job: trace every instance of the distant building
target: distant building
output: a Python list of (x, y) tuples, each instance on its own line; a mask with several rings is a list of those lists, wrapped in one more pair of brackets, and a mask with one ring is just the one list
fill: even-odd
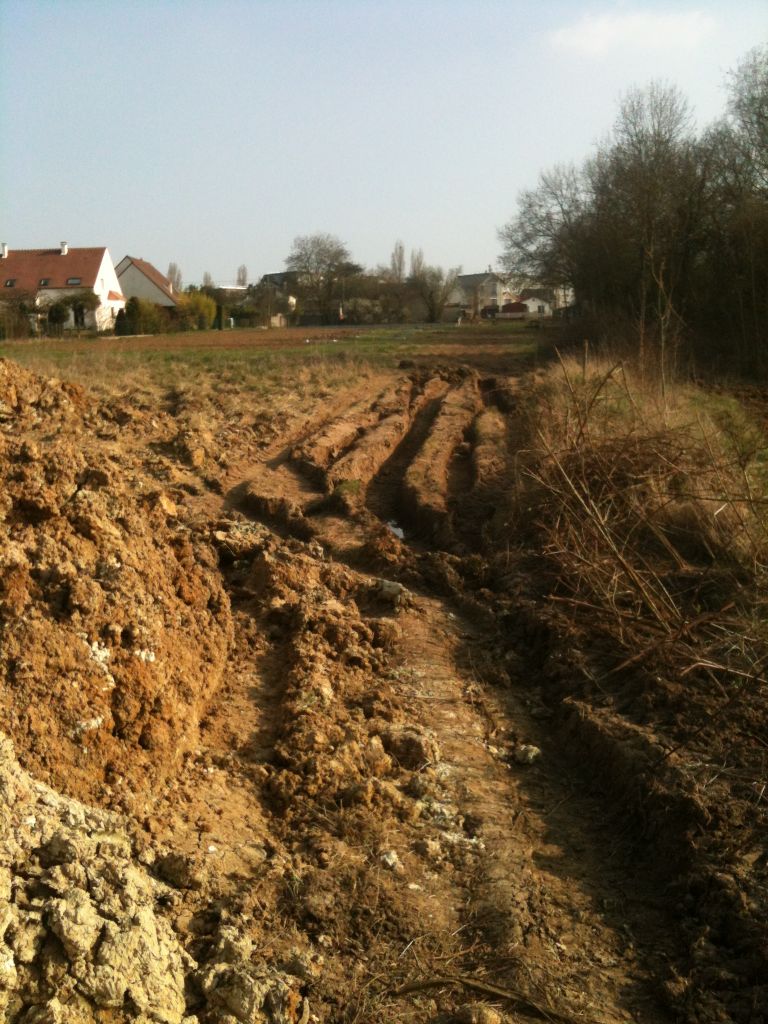
[(113, 327), (117, 312), (125, 307), (125, 300), (107, 247), (71, 248), (63, 241), (57, 249), (11, 249), (4, 242), (0, 249), (0, 302), (6, 297), (27, 295), (41, 311), (61, 299), (82, 293), (94, 293), (99, 299), (99, 306), (94, 310), (73, 308), (64, 327), (79, 327), (109, 330)]
[(171, 281), (147, 261), (126, 255), (116, 267), (116, 272), (123, 294), (128, 298), (136, 298), (149, 301), (157, 305), (173, 309), (177, 306), (179, 297), (175, 290)]
[(548, 318), (553, 316), (553, 310), (554, 294), (552, 289), (525, 289), (521, 292), (520, 301), (526, 305), (529, 313), (529, 317)]
[(503, 304), (498, 314), (498, 319), (515, 319), (530, 320), (552, 318), (552, 309), (549, 303), (542, 299), (530, 297)]
[(513, 295), (505, 278), (489, 270), (484, 273), (458, 275), (453, 291), (449, 295), (448, 304), (454, 306), (460, 306), (476, 316), (484, 307), (499, 307), (512, 299)]
[(525, 302), (517, 300), (515, 301), (504, 303), (501, 307), (497, 315), (499, 319), (520, 320), (528, 319), (530, 315), (529, 308)]
[(261, 284), (270, 286), (274, 291), (275, 295), (282, 297), (286, 302), (290, 313), (295, 310), (297, 303), (297, 294), (299, 286), (299, 274), (294, 271), (285, 271), (285, 272), (266, 274), (261, 277)]

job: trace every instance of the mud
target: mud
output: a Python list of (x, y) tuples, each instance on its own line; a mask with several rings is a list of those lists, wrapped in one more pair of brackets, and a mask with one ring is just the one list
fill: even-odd
[(764, 802), (754, 784), (764, 777), (763, 711), (756, 693), (725, 707), (716, 694), (632, 671), (601, 686), (599, 669), (611, 658), (610, 639), (578, 630), (548, 598), (546, 568), (536, 551), (507, 536), (505, 487), (515, 468), (515, 378), (488, 353), (466, 361), (381, 370), (347, 392), (298, 403), (289, 390), (267, 410), (231, 394), (138, 392), (100, 398), (0, 361), (0, 707), (20, 765), (4, 740), (0, 765), (0, 1006), (10, 1024), (177, 1024), (516, 1021), (760, 1022), (768, 1005)]

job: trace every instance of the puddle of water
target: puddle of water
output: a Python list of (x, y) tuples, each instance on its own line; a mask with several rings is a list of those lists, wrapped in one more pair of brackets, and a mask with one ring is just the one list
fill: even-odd
[(391, 521), (387, 521), (386, 525), (390, 530), (397, 538), (401, 540), (405, 538), (405, 534), (403, 529), (393, 520)]

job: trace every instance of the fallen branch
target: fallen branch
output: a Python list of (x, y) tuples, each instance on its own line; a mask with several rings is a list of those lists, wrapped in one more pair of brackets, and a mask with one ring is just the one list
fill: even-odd
[(409, 983), (393, 991), (393, 996), (402, 996), (430, 988), (451, 985), (459, 985), (482, 994), (515, 1003), (515, 1009), (534, 1017), (557, 1024), (596, 1024), (596, 1022), (589, 1022), (586, 1018), (569, 1016), (548, 1008), (543, 1007), (520, 993), (491, 984), (476, 978), (464, 975), (452, 975), (448, 976), (439, 976)]

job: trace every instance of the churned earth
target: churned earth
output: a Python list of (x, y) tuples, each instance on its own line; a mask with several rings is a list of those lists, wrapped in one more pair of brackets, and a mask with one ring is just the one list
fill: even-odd
[(618, 702), (591, 684), (589, 638), (568, 629), (530, 579), (532, 555), (504, 542), (509, 481), (516, 459), (515, 406), (529, 371), (508, 357), (455, 351), (361, 369), (352, 380), (269, 396), (198, 388), (104, 387), (91, 391), (0, 361), (0, 703), (0, 1017), (12, 1024), (285, 1024), (375, 1022), (759, 1022), (768, 1018), (765, 861), (755, 817), (723, 813), (728, 777), (704, 781), (694, 770), (696, 727), (684, 734), (638, 696)]

